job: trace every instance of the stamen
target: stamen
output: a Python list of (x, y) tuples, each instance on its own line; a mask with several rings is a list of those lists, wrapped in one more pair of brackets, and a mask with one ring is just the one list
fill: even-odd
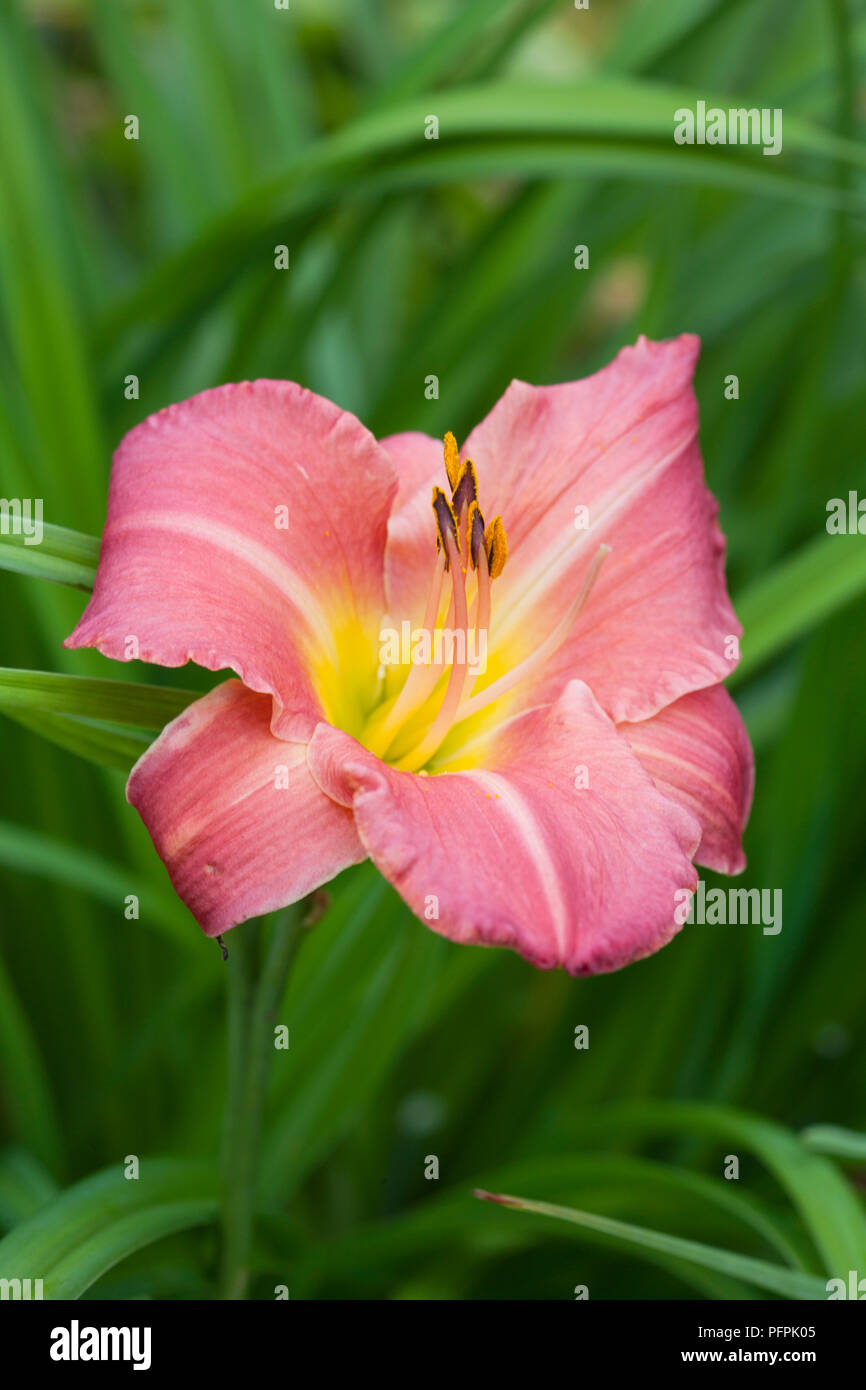
[[(412, 661), (402, 688), (390, 704), (385, 703), (372, 713), (364, 730), (365, 746), (400, 770), (419, 771), (431, 759), (455, 724), (505, 691), (501, 680), (471, 698), (479, 666), (470, 671), (469, 642), (470, 613), (476, 647), (472, 665), (484, 663), (491, 617), (491, 580), (501, 573), (507, 558), (507, 539), (501, 517), (496, 517), (486, 530), (478, 499), (478, 476), (470, 458), (461, 463), (455, 438), (450, 432), (444, 436), (444, 459), (451, 497), (441, 487), (433, 486), (432, 503), (436, 526), (437, 557), (425, 607), (423, 631), (430, 644), (424, 662)], [(452, 582), (444, 627), (439, 623), (446, 573)], [(432, 714), (444, 669), (451, 662), (437, 713)], [(444, 657), (441, 641), (450, 644)]]
[(453, 492), (457, 485), (460, 472), (460, 464), (458, 448), (454, 434), (449, 431), (444, 435), (444, 461), (449, 484)]
[(508, 553), (507, 537), (501, 516), (496, 516), (490, 524), (485, 534), (485, 541), (487, 550), (488, 566), (491, 579), (499, 576), (504, 568)]
[(467, 521), (469, 508), (473, 501), (477, 501), (478, 487), (477, 475), (473, 462), (467, 458), (461, 467), (457, 483), (452, 496), (452, 504), (458, 523), (461, 549), (465, 554), (468, 544), (468, 530)]
[(445, 556), (445, 568), (448, 569), (450, 564), (450, 551), (447, 545), (447, 540), (449, 536), (453, 537), (456, 550), (460, 550), (459, 535), (457, 521), (453, 505), (444, 492), (439, 486), (433, 486), (432, 503), (437, 526), (437, 547)]
[(449, 679), (439, 711), (423, 740), (408, 754), (396, 763), (397, 770), (416, 771), (423, 766), (438, 748), (453, 724), (465, 688), (468, 660), (468, 609), (465, 585), (465, 576), (460, 565), (455, 540), (450, 534), (445, 538), (448, 546), (457, 627), (455, 638), (463, 635), (462, 654), (453, 663)]
[(473, 501), (477, 502), (478, 496), (478, 481), (476, 469), (472, 460), (468, 459), (461, 465), (457, 483), (453, 490), (452, 502), (455, 515), (460, 520), (464, 507), (467, 511)]
[[(430, 695), (441, 675), (440, 671), (435, 665), (413, 664), (408, 676), (393, 705), (380, 725), (370, 733), (375, 737), (378, 748), (386, 751), (400, 726), (419, 708)], [(426, 603), (422, 631), (432, 634), (436, 628), (446, 564), (446, 553), (439, 551)]]
[(579, 615), (593, 587), (602, 564), (610, 550), (610, 546), (602, 545), (594, 557), (576, 598), (558, 625), (529, 657), (461, 705), (454, 722), (461, 722), (503, 696), (524, 680), (536, 666), (546, 661), (559, 647)]
[[(468, 547), (471, 560), (477, 572), (477, 598), (475, 610), (475, 660), (486, 654), (491, 612), (491, 584), (484, 538), (484, 523), (477, 501), (470, 506), (468, 522)], [(463, 696), (469, 695), (477, 682), (477, 674), (470, 687), (468, 681)]]
[(484, 521), (477, 500), (470, 503), (468, 515), (468, 532), (467, 551), (473, 567), (477, 569), (480, 553), (487, 559), (484, 531)]

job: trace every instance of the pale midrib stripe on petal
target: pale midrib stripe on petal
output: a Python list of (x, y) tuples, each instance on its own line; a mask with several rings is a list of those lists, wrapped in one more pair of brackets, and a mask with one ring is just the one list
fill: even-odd
[(494, 602), (494, 619), (491, 627), (490, 648), (494, 653), (500, 645), (521, 622), (526, 609), (538, 603), (545, 593), (559, 583), (583, 551), (598, 545), (598, 529), (604, 521), (619, 514), (630, 504), (638, 500), (642, 492), (690, 446), (698, 432), (694, 429), (670, 451), (643, 473), (625, 490), (612, 491), (592, 519), (592, 525), (553, 554), (547, 565), (535, 575), (516, 603), (511, 606), (503, 616), (501, 624), (496, 623), (496, 606)]
[(273, 553), (264, 546), (248, 540), (228, 527), (190, 515), (174, 512), (144, 512), (125, 519), (105, 529), (108, 536), (140, 530), (155, 530), (190, 536), (219, 548), (256, 571), (266, 579), (286, 598), (309, 631), (318, 641), (331, 660), (336, 661), (337, 653), (331, 629), (320, 615), (320, 599), (310, 587), (298, 579), (289, 568), (281, 566)]
[[(291, 776), (301, 769), (306, 760), (306, 744), (287, 743), (274, 738), (274, 768), (264, 781), (257, 774), (252, 781), (240, 784), (237, 795), (230, 800), (219, 801), (217, 816), (222, 820), (238, 805), (263, 790), (268, 783), (272, 784), (274, 796), (291, 795)], [(202, 833), (208, 831), (212, 826), (214, 817), (212, 812), (204, 815), (190, 816), (165, 837), (161, 853), (163, 857), (178, 859), (186, 848)], [(290, 786), (277, 788), (273, 781), (275, 769), (278, 764), (285, 766), (290, 774)]]
[[(642, 745), (639, 740), (633, 741), (625, 736), (632, 750), (641, 761), (645, 759), (649, 762), (661, 763), (677, 769), (682, 769), (693, 782), (703, 786), (726, 800), (736, 815), (739, 811), (736, 799), (726, 786), (713, 774), (682, 757), (672, 753), (660, 751), (656, 746)], [(679, 787), (677, 783), (669, 783), (688, 796), (688, 787)], [(625, 726), (621, 725), (617, 727), (621, 733)], [(697, 799), (693, 792), (692, 799)], [(663, 775), (659, 769), (659, 776)]]
[(560, 962), (567, 959), (570, 950), (568, 905), (559, 887), (559, 872), (548, 849), (545, 837), (539, 830), (533, 811), (508, 778), (496, 773), (484, 771), (474, 771), (465, 775), (499, 799), (500, 809), (504, 810), (526, 845), (529, 860), (535, 869), (543, 897), (547, 902), (553, 924)]

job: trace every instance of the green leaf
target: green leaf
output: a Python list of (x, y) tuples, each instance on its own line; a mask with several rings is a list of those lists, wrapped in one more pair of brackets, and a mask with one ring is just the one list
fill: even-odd
[(152, 742), (153, 733), (159, 731), (200, 696), (200, 692), (45, 672), (0, 668), (0, 710), (18, 723), (63, 748), (97, 764), (127, 772)]
[(624, 22), (616, 35), (606, 64), (611, 70), (636, 72), (645, 69), (655, 62), (670, 49), (678, 44), (693, 30), (702, 26), (727, 4), (729, 0), (668, 0), (662, 8), (634, 0), (627, 7)]
[(147, 137), (141, 143), (141, 159), (156, 164), (158, 172), (157, 188), (169, 204), (172, 221), (186, 230), (200, 222), (203, 209), (213, 203), (218, 186), (214, 172), (184, 128), (183, 115), (177, 109), (180, 83), (160, 84), (150, 76), (147, 53), (130, 8), (107, 0), (90, 0), (93, 39), (99, 52), (104, 73), (126, 111), (135, 112)]
[(427, 90), (443, 79), (450, 78), (456, 64), (468, 54), (472, 55), (479, 41), (488, 37), (492, 22), (503, 17), (503, 11), (514, 11), (518, 6), (499, 0), (464, 0), (449, 21), (435, 29), (426, 43), (418, 47), (382, 85), (375, 95), (375, 104), (379, 107)]
[(483, 1199), (507, 1207), (568, 1222), (610, 1238), (613, 1243), (621, 1241), (636, 1247), (684, 1260), (747, 1282), (790, 1299), (816, 1300), (826, 1298), (826, 1286), (820, 1279), (757, 1259), (572, 1208), (500, 1194), (494, 1194), (478, 1189), (475, 1195)]
[(327, 1149), (346, 1132), (360, 1108), (375, 1094), (419, 1022), (441, 960), (440, 942), (419, 929), (399, 899), (370, 870), (362, 869), (348, 876), (332, 911), (319, 923), (302, 951), (280, 1016), (290, 1020), (291, 1048), (282, 1053), (273, 1078), (274, 1118), (263, 1147), (262, 1190), (271, 1198), (291, 1193)]
[(802, 1130), (799, 1137), (806, 1148), (812, 1152), (855, 1161), (866, 1161), (866, 1134), (834, 1125), (815, 1125)]
[(597, 1118), (598, 1127), (605, 1133), (611, 1125), (653, 1131), (673, 1131), (720, 1140), (727, 1145), (739, 1143), (757, 1155), (788, 1193), (821, 1254), (827, 1272), (836, 1278), (851, 1269), (866, 1267), (866, 1214), (852, 1189), (831, 1162), (809, 1150), (797, 1136), (775, 1122), (726, 1107), (688, 1103), (667, 1104), (650, 1102), (619, 1107)]
[(79, 1183), (17, 1227), (0, 1242), (0, 1279), (42, 1278), (45, 1299), (78, 1299), (104, 1272), (135, 1251), (167, 1235), (212, 1222), (218, 1209), (217, 1181), (213, 1167), (180, 1160), (142, 1158), (138, 1180), (126, 1180), (121, 1162)]
[(0, 711), (27, 713), (34, 712), (83, 717), (89, 719), (124, 724), (143, 729), (160, 730), (200, 696), (200, 692), (187, 691), (155, 686), (45, 672), (0, 668)]
[(13, 366), (19, 392), (27, 400), (31, 437), (44, 470), (54, 469), (50, 482), (55, 502), (92, 518), (101, 511), (104, 482), (99, 462), (104, 451), (80, 298), (77, 228), (70, 214), (73, 205), (59, 176), (58, 147), (42, 120), (44, 93), (36, 74), (39, 53), (35, 28), (13, 12), (18, 7), (4, 6), (0, 21), (0, 126), (6, 133), (5, 156), (0, 165), (0, 294), (5, 350), (4, 374)]
[(70, 889), (87, 893), (96, 901), (104, 903), (116, 912), (129, 893), (134, 891), (140, 899), (140, 924), (153, 926), (174, 942), (195, 950), (196, 940), (185, 909), (174, 894), (149, 881), (142, 883), (139, 871), (88, 851), (80, 845), (66, 844), (41, 832), (0, 821), (0, 865), (20, 875), (28, 875)]
[(2, 1092), (3, 1106), (12, 1132), (16, 1138), (58, 1174), (63, 1168), (64, 1144), (50, 1083), (38, 1041), (3, 961), (0, 956), (0, 1055), (3, 1063)]
[(807, 633), (866, 590), (866, 545), (862, 537), (824, 534), (814, 539), (750, 586), (735, 605), (744, 629), (741, 661), (729, 680), (732, 684), (738, 682), (793, 641)]
[[(795, 1268), (803, 1264), (777, 1213), (765, 1202), (737, 1189), (738, 1185), (646, 1159), (606, 1152), (542, 1157), (480, 1172), (477, 1181), (504, 1189), (529, 1186), (569, 1203), (591, 1204), (618, 1213), (639, 1206), (643, 1212), (687, 1208), (693, 1220), (705, 1218), (739, 1234), (758, 1235)], [(364, 1280), (371, 1297), (388, 1288), (398, 1272), (457, 1249), (462, 1269), (561, 1233), (509, 1221), (491, 1222), (491, 1214), (467, 1202), (466, 1185), (461, 1182), (437, 1197), (419, 1201), (409, 1209), (316, 1243), (299, 1262), (293, 1279), (301, 1298), (315, 1297), (338, 1269), (342, 1278)], [(687, 1264), (676, 1272), (687, 1281), (694, 1282), (695, 1268)]]
[(27, 711), (14, 707), (3, 711), (14, 721), (59, 747), (97, 765), (127, 773), (153, 740), (148, 734), (77, 717), (38, 711)]
[(89, 592), (93, 587), (99, 555), (100, 543), (98, 539), (66, 528), (45, 523), (42, 527), (42, 539), (38, 545), (27, 545), (24, 535), (0, 534), (0, 568), (30, 577), (45, 579)]
[(0, 1230), (8, 1230), (34, 1214), (57, 1196), (58, 1190), (54, 1179), (44, 1166), (33, 1154), (22, 1148), (9, 1148), (0, 1153)]
[(568, 86), (495, 83), (437, 92), (436, 109), (441, 138), (434, 143), (423, 138), (430, 97), (368, 113), (302, 153), (282, 175), (215, 220), (202, 236), (162, 263), (126, 301), (115, 306), (103, 326), (102, 347), (111, 351), (110, 370), (114, 374), (145, 333), (150, 337), (144, 356), (151, 359), (162, 341), (177, 334), (177, 322), (205, 307), (259, 256), (272, 255), (273, 232), (298, 244), (297, 221), (348, 195), (428, 187), (444, 182), (501, 175), (509, 178), (570, 177), (579, 172), (701, 184), (814, 203), (826, 207), (864, 209), (866, 198), (839, 190), (834, 181), (810, 178), (791, 171), (791, 155), (810, 154), (866, 168), (866, 155), (854, 141), (844, 141), (806, 123), (785, 119), (785, 155), (769, 160), (752, 147), (678, 146), (673, 142), (673, 114), (677, 107), (696, 104), (696, 94), (639, 81), (601, 79)]

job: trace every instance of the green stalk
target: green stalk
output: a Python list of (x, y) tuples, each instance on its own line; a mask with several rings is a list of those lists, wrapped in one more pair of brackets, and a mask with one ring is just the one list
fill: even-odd
[(249, 1283), (260, 1138), (269, 1071), (274, 1051), (274, 1022), (292, 964), (302, 937), (304, 904), (298, 904), (275, 916), (269, 935), (264, 923), (250, 923), (233, 933), (227, 963), (229, 974), (228, 1079), (223, 1144), (222, 1241), (220, 1296), (226, 1300), (245, 1299)]

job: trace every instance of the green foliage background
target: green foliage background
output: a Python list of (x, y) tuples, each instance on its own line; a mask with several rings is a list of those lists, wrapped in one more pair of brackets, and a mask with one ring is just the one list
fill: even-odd
[[(866, 537), (827, 537), (826, 500), (865, 490), (864, 58), (866, 19), (860, 0), (592, 0), (587, 12), (564, 0), (296, 0), (282, 13), (268, 0), (6, 0), (0, 18), (0, 493), (43, 498), (49, 523), (98, 537), (112, 447), (145, 414), (221, 381), (260, 375), (295, 379), (358, 413), (378, 434), (412, 428), (464, 435), (515, 375), (541, 384), (587, 374), (636, 336), (699, 332), (704, 344), (697, 380), (706, 467), (729, 541), (729, 581), (747, 632), (735, 687), (758, 752), (757, 791), (741, 885), (783, 889), (785, 926), (778, 937), (746, 927), (689, 927), (658, 956), (613, 976), (581, 981), (535, 971), (508, 953), (454, 947), (423, 928), (367, 865), (341, 877), (330, 912), (306, 940), (279, 1015), (291, 1028), (291, 1048), (274, 1060), (262, 1151), (251, 1296), (415, 1298), (570, 1298), (579, 1283), (595, 1298), (822, 1297), (826, 1277), (866, 1272), (864, 1044)], [(95, 654), (62, 651), (85, 595), (45, 577), (88, 583), (94, 547), (58, 531), (27, 552), (0, 537), (0, 659), (6, 667), (149, 683), (162, 697), (0, 675), (0, 1231), (0, 1274), (44, 1276), (51, 1296), (190, 1298), (214, 1297), (226, 1040), (226, 967), (178, 902), (123, 791), (123, 768), (179, 706), (171, 689), (205, 690), (211, 678), (194, 671), (118, 670)], [(672, 111), (697, 101), (784, 108), (784, 152), (673, 145)], [(474, 1185), (578, 1209), (578, 1226), (474, 1201)], [(274, 275), (274, 244), (291, 247), (291, 271)], [(121, 1181), (128, 1154), (143, 1160), (139, 1183)], [(422, 139), (425, 115), (439, 115), (440, 141)], [(575, 244), (591, 247), (590, 270), (573, 269)], [(740, 1156), (740, 1182), (722, 1178), (728, 1154)], [(124, 399), (126, 374), (140, 376), (141, 400)], [(140, 140), (124, 140), (123, 118), (139, 115)], [(739, 375), (740, 400), (723, 399), (726, 374)], [(140, 896), (141, 920), (124, 919), (128, 893)], [(424, 399), (427, 374), (440, 376), (440, 400)], [(590, 1027), (589, 1051), (572, 1045), (579, 1023)], [(423, 1178), (429, 1154), (441, 1163), (438, 1183)]]

